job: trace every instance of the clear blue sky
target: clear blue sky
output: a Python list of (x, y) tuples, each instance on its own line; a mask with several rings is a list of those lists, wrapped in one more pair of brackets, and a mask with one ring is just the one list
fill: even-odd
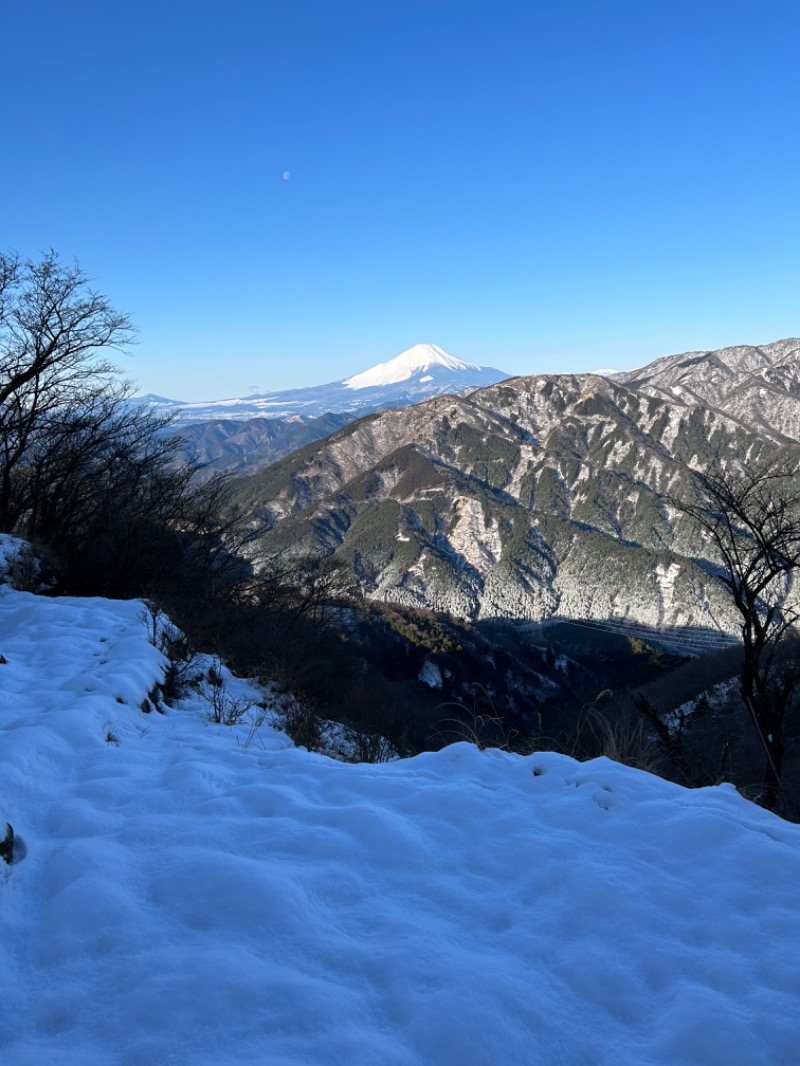
[(424, 0), (161, 1), (37, 0), (6, 5), (3, 14), (3, 106), (0, 179), (0, 244), (30, 256), (50, 247), (79, 260), (114, 304), (134, 317), (141, 339), (126, 367), (142, 388), (185, 399), (214, 398), (335, 380), (389, 358), (418, 341), (433, 342), (463, 358), (520, 373), (627, 368), (671, 352), (761, 342), (800, 334), (800, 6), (799, 0), (548, 0)]

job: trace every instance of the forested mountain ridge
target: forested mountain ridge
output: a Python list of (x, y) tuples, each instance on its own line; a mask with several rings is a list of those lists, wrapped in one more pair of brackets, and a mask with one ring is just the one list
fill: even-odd
[(267, 551), (323, 551), (351, 565), (367, 597), (448, 611), (463, 618), (506, 617), (539, 619), (555, 616), (634, 619), (656, 625), (736, 625), (735, 617), (702, 563), (703, 543), (669, 501), (688, 489), (688, 470), (704, 468), (713, 458), (757, 457), (789, 439), (779, 434), (757, 435), (738, 419), (711, 407), (652, 395), (595, 374), (514, 378), (460, 398), (448, 396), (362, 418), (240, 484), (237, 499), (271, 528), (265, 539)]
[(639, 369), (612, 375), (617, 381), (652, 395), (674, 400), (716, 407), (768, 439), (788, 438), (800, 441), (800, 338), (788, 338), (760, 346), (735, 346), (713, 351), (684, 353), (659, 359)]
[(218, 419), (206, 422), (191, 422), (180, 425), (178, 431), (184, 442), (185, 452), (203, 465), (205, 471), (235, 470), (241, 474), (250, 474), (278, 460), (309, 443), (319, 440), (352, 421), (354, 416), (347, 414), (327, 414), (318, 417), (290, 416), (279, 418)]

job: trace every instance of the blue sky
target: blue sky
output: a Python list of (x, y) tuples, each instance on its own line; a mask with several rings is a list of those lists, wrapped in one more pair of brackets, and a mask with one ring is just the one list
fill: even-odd
[(0, 246), (32, 256), (49, 247), (80, 262), (117, 307), (131, 314), (141, 334), (126, 369), (143, 389), (186, 399), (214, 398), (336, 380), (428, 340), (465, 359), (520, 374), (632, 367), (669, 353), (800, 335), (800, 87), (800, 4), (797, 0), (660, 2), (613, 0), (365, 2), (231, 0), (227, 3), (38, 0), (4, 9), (2, 155), (0, 174)]

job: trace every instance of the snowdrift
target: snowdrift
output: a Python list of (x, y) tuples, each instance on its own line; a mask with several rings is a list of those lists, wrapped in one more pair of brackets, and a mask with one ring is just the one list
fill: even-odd
[[(491, 1066), (575, 1064), (795, 1064), (798, 1052), (800, 830), (745, 802), (729, 786), (693, 792), (604, 760), (583, 765), (547, 752), (526, 758), (459, 745), (406, 761), (375, 766), (342, 764), (293, 748), (280, 732), (212, 724), (201, 695), (147, 715), (141, 707), (163, 676), (166, 660), (148, 640), (142, 603), (45, 598), (4, 588), (0, 598), (0, 813), (18, 832), (14, 864), (0, 864), (1, 1061), (14, 1065), (353, 1064), (360, 1066)], [(258, 692), (227, 678), (239, 698)]]

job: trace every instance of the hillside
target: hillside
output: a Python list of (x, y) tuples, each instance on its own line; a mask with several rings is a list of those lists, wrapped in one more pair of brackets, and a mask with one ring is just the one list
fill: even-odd
[[(307, 1066), (349, 1063), (401, 1066), (592, 1063), (598, 1066), (794, 1064), (798, 1038), (800, 829), (742, 800), (730, 786), (692, 791), (602, 759), (584, 765), (548, 752), (521, 757), (464, 745), (384, 765), (346, 765), (295, 748), (267, 726), (213, 724), (208, 684), (153, 710), (168, 662), (148, 640), (148, 616), (140, 602), (40, 597), (1, 589), (0, 623), (4, 704), (0, 728), (0, 813), (18, 833), (13, 865), (0, 864), (0, 961), (4, 982), (0, 1056), (13, 1066), (129, 1064)], [(222, 671), (225, 695), (252, 703), (264, 695)]]
[(738, 420), (753, 431), (773, 440), (783, 437), (796, 441), (800, 440), (800, 338), (790, 338), (760, 346), (736, 346), (714, 351), (685, 353), (659, 359), (639, 369), (613, 375), (617, 381), (655, 396), (713, 407)]
[(537, 620), (554, 617), (629, 619), (663, 627), (684, 626), (736, 629), (738, 621), (707, 572), (704, 544), (669, 500), (689, 490), (689, 469), (704, 468), (713, 457), (758, 456), (787, 440), (776, 433), (769, 440), (717, 409), (654, 396), (602, 377), (561, 375), (513, 379), (460, 397), (439, 397), (409, 408), (379, 413), (352, 423), (320, 443), (310, 445), (239, 485), (236, 499), (271, 528), (265, 540), (266, 551), (324, 551), (344, 560), (357, 575), (363, 593), (371, 598), (426, 607), (468, 618), (511, 617)]
[(246, 419), (224, 418), (213, 421), (191, 421), (180, 424), (176, 429), (185, 442), (185, 453), (209, 471), (234, 470), (240, 474), (251, 474), (314, 441), (322, 439), (354, 419), (349, 414), (326, 414), (318, 417), (290, 416), (283, 418), (256, 418)]

